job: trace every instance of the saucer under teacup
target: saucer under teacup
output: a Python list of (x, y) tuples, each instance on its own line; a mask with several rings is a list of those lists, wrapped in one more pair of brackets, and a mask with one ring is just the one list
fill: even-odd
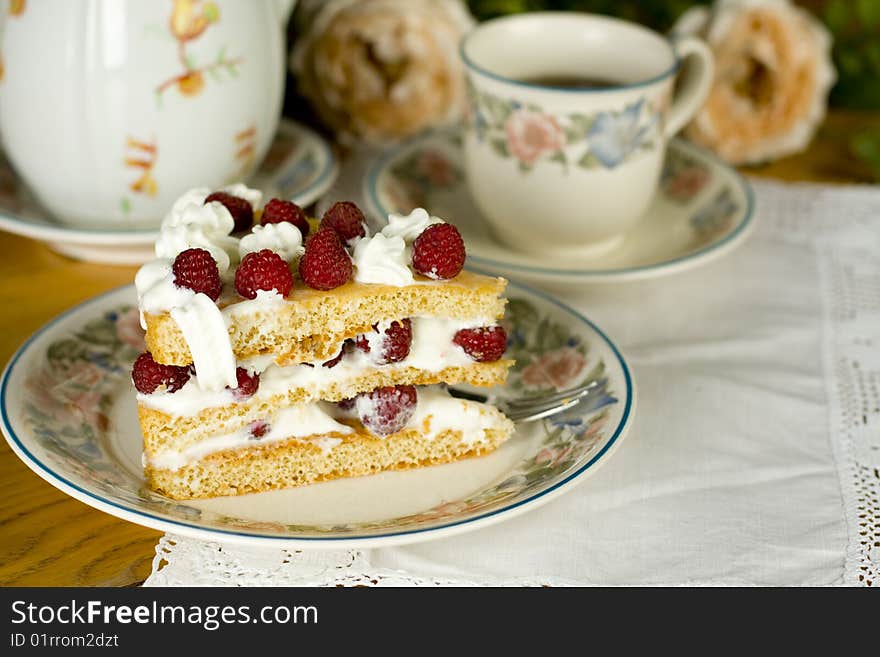
[[(154, 246), (159, 229), (112, 228), (108, 227), (82, 228), (73, 227), (56, 220), (41, 206), (4, 158), (0, 157), (0, 230), (42, 241), (55, 251), (76, 259), (106, 264), (129, 265), (140, 264), (154, 257)], [(258, 170), (247, 182), (248, 186), (262, 190), (266, 200), (275, 196), (289, 199), (303, 206), (309, 205), (320, 197), (335, 182), (339, 169), (338, 161), (329, 143), (314, 131), (296, 122), (284, 120), (280, 125), (267, 154)]]
[[(699, 265), (730, 251), (745, 239), (753, 224), (754, 196), (746, 180), (733, 169), (705, 151), (681, 139), (670, 141), (659, 189), (643, 219), (619, 239), (609, 244), (588, 246), (565, 254), (523, 253), (506, 246), (493, 237), (489, 225), (472, 200), (464, 176), (460, 131), (447, 131), (422, 135), (387, 152), (371, 165), (364, 180), (364, 193), (368, 209), (375, 219), (384, 221), (389, 213), (406, 213), (414, 207), (424, 207), (430, 212), (456, 224), (463, 234), (471, 263), (520, 278), (555, 283), (610, 282), (656, 277)], [(540, 230), (540, 219), (536, 219), (535, 230)]]

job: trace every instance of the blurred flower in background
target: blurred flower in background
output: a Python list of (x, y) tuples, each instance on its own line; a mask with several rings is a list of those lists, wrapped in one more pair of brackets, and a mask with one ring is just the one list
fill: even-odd
[(460, 38), (474, 23), (462, 0), (305, 0), (297, 10), (297, 20), (301, 26), (295, 39), (291, 62), (301, 93), (310, 101), (321, 120), (342, 136), (380, 143), (413, 135), (423, 130), (457, 120), (463, 111), (465, 94), (462, 68), (457, 49)]
[(830, 56), (831, 38), (827, 29), (809, 13), (791, 4), (790, 0), (719, 0), (711, 7), (695, 7), (685, 13), (672, 29), (675, 34), (696, 34), (707, 41), (716, 56), (715, 80), (705, 105), (685, 132), (692, 140), (711, 149), (733, 164), (756, 164), (805, 150), (825, 116), (829, 90), (837, 77)]

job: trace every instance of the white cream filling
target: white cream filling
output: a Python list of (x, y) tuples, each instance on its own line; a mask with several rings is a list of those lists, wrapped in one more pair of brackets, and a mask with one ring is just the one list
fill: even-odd
[[(495, 319), (485, 318), (459, 320), (415, 317), (411, 319), (413, 339), (408, 356), (400, 362), (377, 366), (369, 355), (359, 350), (346, 354), (335, 367), (327, 368), (319, 362), (311, 365), (299, 364), (282, 367), (275, 364), (273, 355), (262, 356), (238, 363), (250, 372), (261, 374), (259, 387), (255, 397), (262, 398), (285, 394), (292, 388), (318, 388), (350, 381), (377, 367), (393, 371), (411, 367), (430, 372), (437, 372), (450, 367), (471, 365), (475, 362), (452, 340), (459, 330), (495, 324)], [(201, 382), (191, 378), (182, 388), (173, 393), (163, 391), (150, 394), (138, 394), (138, 401), (145, 406), (171, 416), (193, 416), (205, 409), (229, 404), (234, 402), (231, 390), (212, 391), (204, 387)]]
[(199, 460), (212, 453), (230, 449), (269, 444), (290, 438), (316, 437), (315, 443), (326, 453), (342, 440), (326, 434), (349, 434), (353, 432), (352, 428), (333, 419), (330, 414), (331, 405), (321, 402), (316, 402), (294, 406), (280, 410), (271, 417), (267, 433), (258, 438), (253, 436), (249, 427), (230, 433), (216, 436), (200, 441), (181, 450), (167, 449), (148, 458), (144, 455), (144, 461), (156, 468), (176, 470), (191, 462)]
[(382, 358), (382, 354), (387, 339), (386, 332), (391, 327), (394, 322), (393, 320), (384, 320), (378, 323), (375, 330), (364, 335), (368, 346), (370, 361), (374, 364), (379, 365)]
[(497, 415), (483, 412), (489, 406), (481, 403), (452, 397), (440, 386), (417, 387), (418, 402), (413, 415), (408, 423), (407, 428), (422, 427), (428, 421), (427, 435), (432, 439), (444, 431), (450, 430), (462, 432), (461, 442), (468, 445), (486, 442), (486, 431), (497, 426)]
[(226, 386), (237, 387), (236, 362), (232, 349), (226, 323), (214, 301), (204, 294), (194, 294), (189, 302), (171, 310), (171, 316), (176, 322), (189, 346), (199, 385), (202, 389), (213, 392), (222, 391)]
[[(249, 426), (232, 433), (211, 437), (181, 450), (169, 449), (161, 451), (151, 457), (143, 456), (144, 464), (159, 469), (175, 470), (220, 451), (269, 444), (287, 439), (307, 439), (327, 454), (343, 440), (330, 434), (351, 434), (352, 428), (337, 421), (332, 415), (342, 417), (343, 413), (334, 405), (323, 402), (313, 402), (281, 409), (268, 420), (269, 430), (260, 438), (253, 437)], [(471, 401), (454, 398), (438, 386), (418, 387), (418, 399), (416, 409), (404, 429), (426, 429), (425, 435), (430, 441), (446, 430), (462, 431), (462, 442), (469, 446), (486, 441), (486, 431), (497, 424), (496, 415), (482, 412), (486, 405)]]

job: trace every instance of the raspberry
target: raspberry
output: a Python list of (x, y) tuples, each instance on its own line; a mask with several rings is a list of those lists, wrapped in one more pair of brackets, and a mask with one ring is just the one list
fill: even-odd
[(341, 348), (337, 356), (323, 363), (322, 366), (329, 368), (335, 367), (344, 357), (346, 354), (351, 353), (355, 346), (354, 340), (350, 339), (346, 339), (343, 343)]
[(190, 370), (188, 366), (163, 365), (156, 362), (150, 352), (144, 352), (135, 360), (132, 370), (132, 379), (136, 389), (143, 394), (152, 394), (159, 386), (164, 385), (169, 393), (174, 393), (185, 385), (190, 377)]
[(355, 408), (356, 402), (356, 397), (354, 398), (349, 398), (341, 400), (337, 402), (337, 406), (341, 409), (345, 411), (351, 411)]
[(236, 401), (242, 401), (254, 395), (258, 389), (260, 381), (260, 376), (256, 373), (252, 375), (244, 368), (236, 367), (236, 376), (238, 384), (237, 388), (233, 389), (233, 396)]
[(375, 434), (385, 436), (399, 431), (404, 428), (414, 412), (417, 401), (417, 393), (413, 385), (380, 387), (371, 392), (362, 394), (357, 397), (355, 404), (359, 420), (366, 428)]
[(346, 242), (356, 237), (362, 237), (366, 236), (365, 223), (365, 218), (361, 210), (353, 202), (335, 202), (324, 214), (320, 224), (320, 229), (329, 228), (333, 230)]
[(276, 253), (268, 249), (264, 249), (258, 252), (248, 253), (242, 260), (235, 274), (235, 289), (243, 298), (255, 299), (259, 290), (274, 290), (285, 297), (289, 294), (293, 287), (293, 277), (287, 263)]
[(253, 221), (253, 209), (250, 203), (246, 200), (240, 197), (235, 196), (226, 192), (218, 191), (207, 196), (204, 202), (206, 204), (213, 201), (220, 202), (230, 213), (234, 221), (234, 232), (238, 232), (248, 230), (252, 227)]
[(429, 225), (414, 241), (413, 246), (412, 265), (416, 272), (432, 279), (452, 279), (462, 270), (466, 256), (465, 246), (459, 231), (451, 224), (443, 223)]
[(342, 359), (345, 352), (344, 348), (339, 351), (338, 355), (329, 360), (324, 362), (321, 366), (328, 368), (332, 368), (336, 366)]
[(479, 362), (491, 362), (499, 360), (504, 354), (506, 347), (507, 337), (505, 329), (500, 326), (493, 326), (468, 329), (461, 329), (454, 335), (453, 342), (463, 348), (470, 357)]
[(308, 234), (310, 229), (305, 212), (296, 204), (290, 201), (273, 198), (264, 206), (261, 221), (263, 225), (268, 224), (286, 222), (294, 224), (300, 231), (304, 239)]
[(252, 439), (257, 440), (263, 437), (271, 429), (271, 425), (267, 422), (263, 421), (255, 421), (249, 425), (250, 433)]
[(307, 241), (304, 254), (299, 263), (299, 273), (303, 281), (311, 288), (321, 290), (328, 290), (341, 286), (351, 278), (353, 271), (352, 261), (335, 231), (326, 228), (319, 230)]
[(199, 248), (191, 248), (183, 251), (176, 256), (172, 266), (175, 285), (193, 290), (198, 293), (204, 293), (214, 301), (219, 298), (222, 286), (217, 265), (211, 254), (207, 250)]
[[(400, 362), (408, 356), (412, 341), (412, 327), (410, 319), (404, 319), (400, 321), (394, 321), (384, 333), (381, 343), (381, 352), (374, 356), (374, 362), (379, 365)], [(371, 351), (369, 338), (365, 335), (359, 335), (355, 342), (356, 346), (367, 353)], [(378, 332), (378, 328), (374, 325), (374, 331)]]

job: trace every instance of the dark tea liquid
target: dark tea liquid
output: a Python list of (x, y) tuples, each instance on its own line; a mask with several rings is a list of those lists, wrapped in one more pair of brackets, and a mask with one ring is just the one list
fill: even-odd
[(621, 85), (621, 81), (604, 78), (586, 76), (564, 75), (541, 75), (523, 78), (519, 78), (522, 82), (535, 85), (567, 88), (576, 89), (600, 89), (613, 87)]

